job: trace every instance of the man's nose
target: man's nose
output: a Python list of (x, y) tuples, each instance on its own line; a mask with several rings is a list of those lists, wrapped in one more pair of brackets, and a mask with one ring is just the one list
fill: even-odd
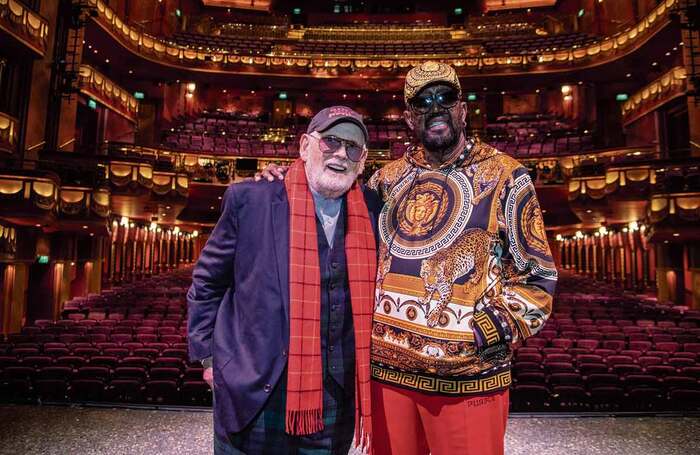
[(345, 143), (343, 141), (340, 146), (333, 154), (334, 157), (342, 158), (347, 159), (347, 152)]

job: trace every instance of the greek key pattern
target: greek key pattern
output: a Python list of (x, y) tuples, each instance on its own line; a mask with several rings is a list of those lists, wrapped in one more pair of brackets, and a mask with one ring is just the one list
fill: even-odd
[(473, 319), (478, 325), (486, 339), (486, 344), (490, 345), (498, 341), (499, 341), (500, 337), (497, 329), (492, 320), (484, 312), (474, 313)]
[(449, 395), (466, 395), (477, 394), (500, 390), (510, 387), (511, 382), (511, 374), (509, 369), (494, 375), (482, 378), (465, 380), (433, 377), (412, 373), (402, 372), (383, 368), (373, 364), (372, 367), (372, 377), (377, 380), (393, 385), (404, 387), (425, 392)]

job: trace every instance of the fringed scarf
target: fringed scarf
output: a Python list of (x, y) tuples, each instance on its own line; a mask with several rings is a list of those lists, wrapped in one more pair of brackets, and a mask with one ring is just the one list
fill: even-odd
[[(289, 203), (290, 212), (290, 335), (286, 413), (286, 433), (294, 435), (306, 435), (323, 430), (323, 393), (320, 330), (321, 302), (320, 273), (314, 202), (307, 182), (303, 160), (297, 159), (285, 175), (285, 185)], [(347, 220), (345, 238), (345, 247), (355, 340), (355, 361), (356, 365), (355, 388), (356, 395), (355, 438), (358, 446), (367, 449), (371, 442), (371, 412), (369, 352), (376, 272), (376, 246), (366, 204), (360, 186), (355, 182), (347, 194)]]

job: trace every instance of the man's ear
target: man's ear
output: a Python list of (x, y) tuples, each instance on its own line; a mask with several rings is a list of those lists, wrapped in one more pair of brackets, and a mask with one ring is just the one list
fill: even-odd
[(308, 157), (309, 150), (308, 149), (310, 145), (310, 139), (308, 134), (307, 133), (303, 133), (300, 139), (299, 149), (300, 157), (305, 163), (307, 161)]
[(415, 126), (413, 114), (410, 110), (405, 110), (403, 113), (404, 119), (409, 128), (412, 132), (415, 128)]
[(466, 125), (466, 121), (468, 113), (468, 110), (467, 103), (463, 101), (459, 102), (461, 110), (460, 117), (461, 122)]

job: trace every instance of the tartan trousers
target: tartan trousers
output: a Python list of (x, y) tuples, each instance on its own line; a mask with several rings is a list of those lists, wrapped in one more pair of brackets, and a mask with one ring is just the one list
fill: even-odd
[(267, 402), (249, 425), (240, 432), (229, 434), (227, 439), (214, 435), (214, 455), (296, 454), (301, 455), (324, 455), (347, 454), (353, 441), (355, 420), (355, 404), (354, 389), (349, 393), (344, 390), (328, 375), (324, 380), (323, 417), (324, 429), (320, 432), (304, 436), (296, 436), (285, 434), (286, 392), (287, 374), (285, 370)]

